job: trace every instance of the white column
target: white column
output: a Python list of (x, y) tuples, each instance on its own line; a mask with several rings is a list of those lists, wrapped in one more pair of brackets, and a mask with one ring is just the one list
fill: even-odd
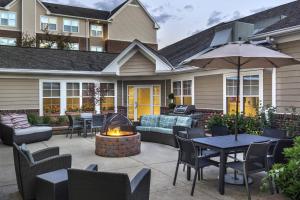
[[(100, 99), (100, 97), (99, 93), (96, 93), (96, 97), (94, 98), (96, 98), (95, 103), (95, 109), (97, 114), (99, 114), (101, 112), (100, 107), (100, 101), (96, 101)], [(100, 87), (100, 83), (95, 83), (95, 91), (97, 87)]]
[(60, 111), (60, 115), (65, 115), (65, 113), (67, 109), (67, 93), (66, 88), (67, 90), (66, 81), (61, 81), (60, 84), (60, 103), (61, 107)]
[(275, 107), (277, 106), (277, 78), (276, 73), (277, 75), (277, 69), (275, 68), (273, 68), (272, 73), (272, 106)]

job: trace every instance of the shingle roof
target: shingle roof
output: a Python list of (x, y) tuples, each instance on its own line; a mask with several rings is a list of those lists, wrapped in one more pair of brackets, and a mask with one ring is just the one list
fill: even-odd
[(13, 1), (14, 0), (0, 0), (0, 7), (4, 7)]
[(116, 12), (124, 6), (129, 0), (127, 0), (125, 1), (114, 9), (110, 12), (110, 16), (109, 17), (113, 16)]
[(67, 15), (81, 17), (87, 18), (100, 19), (104, 20), (108, 19), (109, 15), (110, 15), (110, 11), (106, 11), (94, 9), (78, 7), (66, 5), (57, 4), (45, 2), (42, 2), (47, 8), (50, 12), (57, 14)]
[(0, 68), (13, 69), (28, 69), (51, 70), (57, 70), (80, 71), (101, 71), (107, 66), (116, 58), (117, 54), (106, 53), (92, 52), (75, 51), (65, 50), (45, 49), (33, 48), (27, 48), (4, 46), (0, 46)]
[[(209, 47), (214, 36), (216, 28), (222, 26), (226, 23), (222, 23), (215, 26), (184, 39), (162, 49), (158, 51), (161, 55), (168, 59), (170, 63), (175, 66), (194, 55), (201, 52)], [(257, 34), (276, 30), (293, 26), (300, 25), (300, 0), (269, 9), (249, 16), (235, 20), (248, 23), (255, 23), (265, 19), (269, 19), (275, 17), (286, 16), (283, 19), (271, 25), (258, 33)], [(227, 22), (228, 23), (232, 22)]]

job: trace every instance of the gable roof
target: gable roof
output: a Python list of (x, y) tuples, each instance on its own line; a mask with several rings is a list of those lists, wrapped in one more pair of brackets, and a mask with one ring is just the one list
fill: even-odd
[(290, 27), (300, 25), (300, 1), (293, 1), (293, 2), (269, 9), (255, 14), (232, 21), (231, 22), (221, 23), (213, 27), (207, 29), (198, 33), (159, 50), (159, 53), (167, 59), (174, 66), (181, 64), (185, 60), (209, 48), (212, 40), (213, 40), (216, 29), (227, 24), (237, 21), (254, 24), (260, 21), (276, 17), (283, 17), (274, 23), (266, 27), (262, 30), (255, 34), (265, 33), (276, 30)]
[(73, 6), (58, 4), (50, 3), (46, 2), (42, 2), (42, 3), (51, 13), (65, 15), (80, 17), (87, 18), (105, 20), (107, 20), (110, 14), (110, 12), (109, 11), (97, 10), (98, 9), (85, 8)]
[(17, 69), (36, 70), (45, 70), (49, 71), (54, 70), (61, 70), (73, 72), (80, 71), (100, 72), (114, 60), (117, 56), (117, 54), (94, 52), (75, 51), (67, 50), (46, 49), (34, 48), (26, 48), (6, 46), (0, 46), (0, 68), (4, 68), (7, 70)]

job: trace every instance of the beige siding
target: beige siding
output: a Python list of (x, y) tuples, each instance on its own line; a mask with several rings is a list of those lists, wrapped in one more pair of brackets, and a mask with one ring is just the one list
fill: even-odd
[(128, 5), (118, 14), (114, 17), (112, 22), (108, 26), (108, 39), (111, 40), (132, 41), (138, 39), (145, 43), (152, 43), (156, 44), (157, 42), (156, 33), (156, 29), (154, 29), (154, 24), (142, 8), (136, 6)]
[(9, 79), (1, 78), (0, 81), (0, 110), (8, 110), (29, 109), (39, 109), (39, 82), (38, 80), (30, 79)]
[(223, 110), (223, 75), (212, 75), (208, 76), (205, 76), (195, 77), (195, 104), (197, 109), (206, 109)]
[(23, 1), (19, 0), (9, 9), (11, 10), (8, 10), (16, 13), (16, 27), (12, 27), (4, 26), (5, 27), (0, 26), (1, 29), (13, 30), (17, 31), (21, 31), (22, 25), (22, 2)]
[(264, 83), (263, 87), (264, 87), (263, 95), (264, 101), (264, 105), (272, 105), (272, 71), (270, 70), (264, 70), (264, 75), (263, 79)]
[(129, 59), (120, 69), (120, 75), (123, 76), (137, 76), (154, 75), (155, 73), (155, 64), (153, 63), (141, 53), (139, 51)]
[[(277, 103), (278, 111), (281, 112), (285, 112), (285, 109), (290, 107), (292, 106), (297, 108), (297, 111), (300, 111), (300, 65), (297, 65), (293, 66), (285, 67), (277, 69)], [(300, 41), (292, 41), (294, 42), (283, 43), (278, 45), (278, 47), (282, 52), (290, 55), (296, 58), (296, 59), (300, 59)]]
[(36, 11), (35, 7), (36, 3), (36, 0), (26, 0), (25, 2), (24, 0), (22, 4), (23, 8), (23, 12), (24, 10), (22, 17), (23, 17), (22, 21), (23, 21), (22, 27), (22, 31), (25, 33), (32, 35), (35, 35), (36, 30), (35, 23), (33, 23), (35, 20), (36, 14), (35, 16)]

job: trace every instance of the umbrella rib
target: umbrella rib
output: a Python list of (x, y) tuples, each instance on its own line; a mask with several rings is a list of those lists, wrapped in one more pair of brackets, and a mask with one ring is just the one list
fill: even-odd
[(277, 68), (279, 68), (279, 66), (277, 65), (269, 59), (267, 58), (265, 58), (265, 59)]
[(203, 68), (205, 68), (214, 61), (213, 60), (212, 58), (208, 63), (203, 66)]

